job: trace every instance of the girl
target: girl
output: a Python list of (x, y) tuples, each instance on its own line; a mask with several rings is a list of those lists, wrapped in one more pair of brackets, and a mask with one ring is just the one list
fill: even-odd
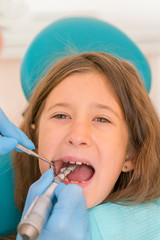
[[(77, 166), (73, 173), (70, 173), (64, 181), (68, 188), (74, 184), (80, 186), (86, 201), (86, 206), (88, 210), (92, 235), (92, 239), (98, 240), (103, 239), (160, 239), (159, 205), (160, 189), (160, 151), (159, 147), (160, 137), (160, 123), (142, 82), (137, 72), (131, 64), (123, 60), (118, 59), (106, 53), (98, 52), (78, 54), (61, 60), (54, 65), (35, 90), (25, 113), (21, 128), (34, 143), (37, 151), (41, 156), (53, 162), (56, 170), (55, 174), (59, 173), (61, 168), (67, 165), (73, 164)], [(16, 178), (15, 195), (15, 202), (22, 212), (28, 194), (27, 203), (25, 207), (24, 213), (35, 196), (40, 194), (45, 190), (38, 190), (39, 182), (43, 184), (49, 177), (40, 180), (36, 184), (32, 185), (39, 177), (47, 171), (50, 167), (45, 163), (39, 162), (22, 153), (15, 152), (13, 157), (14, 161)], [(89, 223), (83, 221), (88, 227), (82, 238), (73, 237), (73, 239), (90, 239), (89, 230)], [(66, 234), (63, 238), (59, 238), (53, 229), (53, 239), (68, 239)], [(52, 239), (49, 235), (42, 234), (41, 239)], [(61, 190), (57, 190), (57, 204)], [(67, 231), (74, 232), (74, 225)], [(81, 216), (76, 215), (74, 221)], [(65, 235), (68, 227), (66, 222)], [(27, 192), (32, 184), (31, 191)], [(51, 225), (54, 227), (54, 220)]]

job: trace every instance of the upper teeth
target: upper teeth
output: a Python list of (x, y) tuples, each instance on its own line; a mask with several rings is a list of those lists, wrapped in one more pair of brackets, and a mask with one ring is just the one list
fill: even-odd
[[(69, 161), (70, 164), (73, 164), (82, 165), (82, 162), (75, 162)], [(90, 164), (86, 163), (84, 164), (88, 165)], [(68, 161), (63, 161), (66, 162)]]
[(74, 164), (81, 165), (82, 165), (82, 162), (77, 162)]

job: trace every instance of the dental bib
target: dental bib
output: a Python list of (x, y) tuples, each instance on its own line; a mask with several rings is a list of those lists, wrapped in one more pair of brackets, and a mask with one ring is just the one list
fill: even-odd
[[(92, 240), (160, 240), (160, 200), (148, 203), (143, 203), (132, 206), (124, 206), (112, 203), (105, 203), (97, 206), (88, 210), (91, 228), (92, 234)], [(121, 204), (125, 204), (127, 202), (121, 202)]]

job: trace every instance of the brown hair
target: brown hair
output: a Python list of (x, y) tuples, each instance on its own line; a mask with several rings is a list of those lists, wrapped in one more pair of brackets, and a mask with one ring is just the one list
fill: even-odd
[[(106, 80), (111, 86), (123, 112), (128, 129), (130, 138), (130, 146), (134, 152), (134, 170), (127, 173), (121, 173), (116, 183), (114, 188), (105, 201), (110, 201), (114, 202), (119, 201), (125, 201), (129, 200), (135, 203), (152, 200), (158, 198), (160, 195), (160, 150), (159, 146), (160, 138), (160, 126), (158, 118), (150, 100), (147, 92), (135, 68), (129, 63), (123, 60), (119, 60), (111, 55), (106, 53), (97, 52), (85, 53), (62, 59), (54, 65), (36, 88), (32, 97), (30, 100), (29, 106), (25, 113), (23, 122), (21, 128), (34, 143), (37, 148), (37, 132), (31, 128), (31, 124), (35, 124), (37, 130), (38, 128), (39, 120), (48, 95), (55, 86), (68, 76), (74, 73), (92, 72), (96, 71), (106, 76)], [(15, 188), (15, 200), (18, 207), (22, 210), (24, 205), (28, 190), (31, 184), (41, 176), (39, 168), (38, 161), (32, 160), (32, 157), (21, 153), (15, 152), (13, 157), (15, 168), (16, 181)]]

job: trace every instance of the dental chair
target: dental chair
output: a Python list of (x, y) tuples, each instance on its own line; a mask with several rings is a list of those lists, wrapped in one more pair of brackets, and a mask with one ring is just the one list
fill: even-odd
[[(99, 51), (106, 52), (123, 59), (130, 61), (137, 69), (141, 77), (148, 92), (150, 91), (151, 83), (151, 73), (149, 65), (145, 57), (138, 47), (122, 32), (113, 26), (105, 22), (92, 18), (76, 17), (78, 18), (68, 18), (62, 19), (53, 23), (44, 29), (37, 35), (28, 48), (21, 64), (21, 83), (26, 98), (29, 99), (35, 86), (43, 77), (49, 69), (56, 61), (62, 57), (71, 55), (77, 53)], [(16, 228), (21, 216), (21, 214), (16, 207), (14, 201), (14, 173), (11, 153), (1, 156), (0, 157), (0, 237), (16, 232)]]

